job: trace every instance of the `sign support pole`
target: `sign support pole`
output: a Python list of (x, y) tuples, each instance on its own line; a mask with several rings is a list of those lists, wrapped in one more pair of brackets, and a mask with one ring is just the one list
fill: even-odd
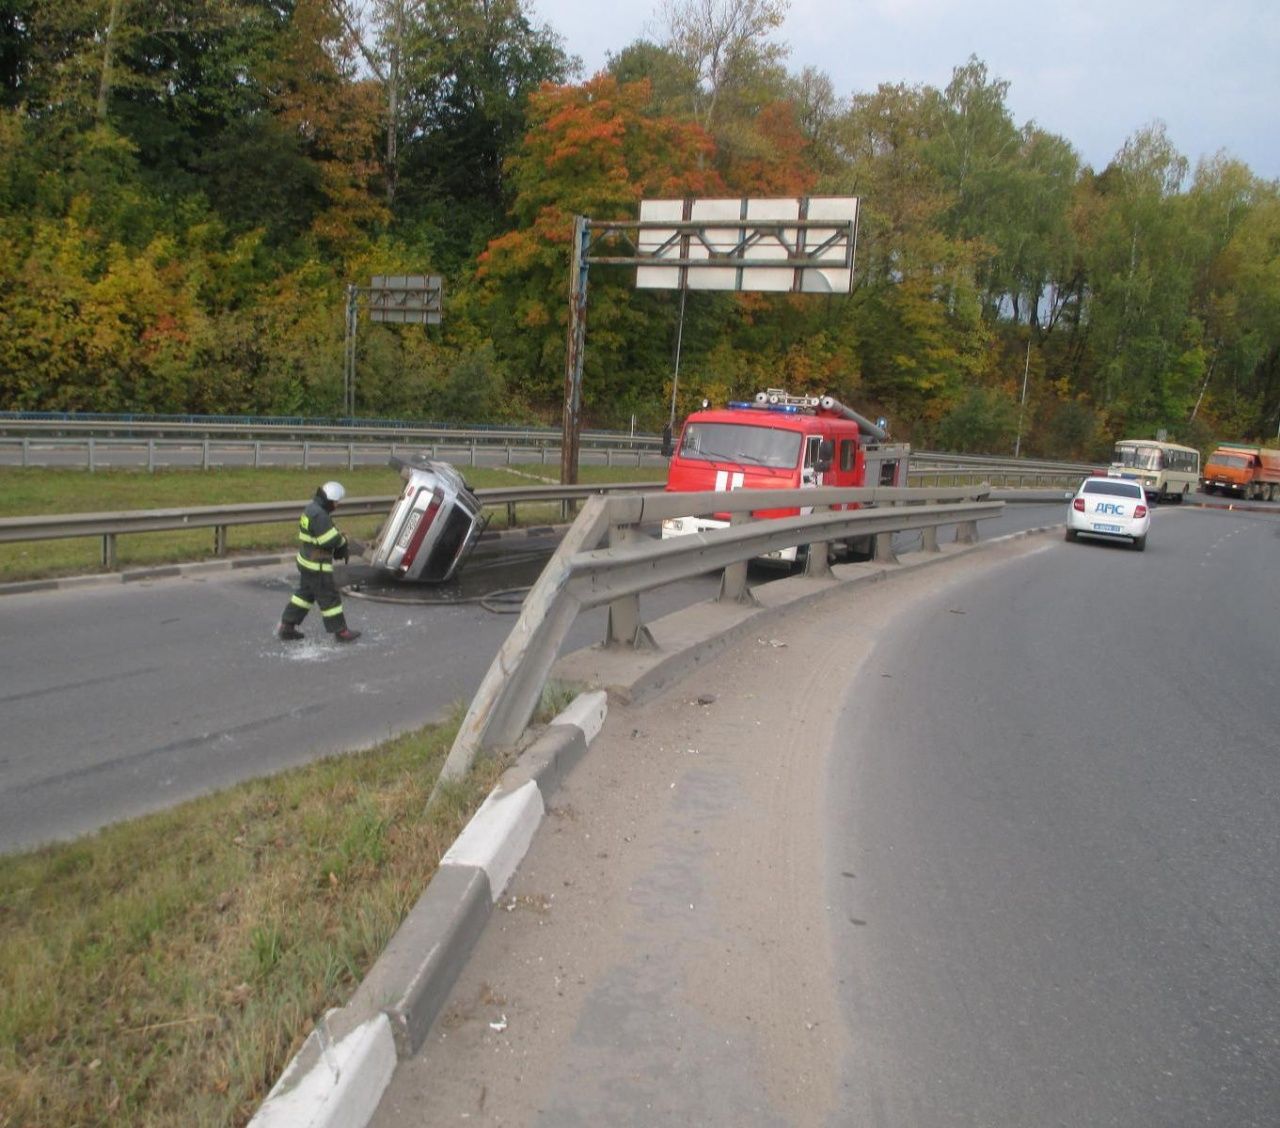
[(343, 409), (349, 420), (354, 419), (355, 401), (355, 374), (357, 347), (358, 303), (358, 288), (354, 285), (348, 285), (347, 290), (344, 372)]
[(586, 216), (575, 216), (571, 264), (571, 283), (564, 401), (562, 425), (561, 484), (577, 484), (584, 351), (588, 278), (588, 250), (590, 238), (590, 221)]

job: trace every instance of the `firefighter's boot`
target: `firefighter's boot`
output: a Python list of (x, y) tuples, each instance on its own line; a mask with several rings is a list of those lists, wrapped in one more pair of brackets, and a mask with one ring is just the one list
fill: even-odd
[(298, 630), (293, 624), (281, 622), (276, 631), (276, 634), (279, 639), (285, 641), (295, 641), (305, 639), (304, 633)]
[(356, 641), (361, 635), (362, 632), (345, 627), (333, 634), (335, 641), (342, 643), (348, 643)]

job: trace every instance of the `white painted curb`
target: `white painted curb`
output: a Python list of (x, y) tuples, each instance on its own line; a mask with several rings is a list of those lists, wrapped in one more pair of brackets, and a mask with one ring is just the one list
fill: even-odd
[(601, 730), (607, 713), (607, 694), (601, 690), (579, 694), (570, 705), (554, 718), (551, 724), (573, 725), (581, 729), (588, 746)]
[(493, 902), (498, 900), (526, 853), (546, 809), (537, 783), (531, 780), (510, 793), (496, 790), (489, 795), (442, 858), (440, 864), (470, 866), (483, 869), (488, 877)]
[[(248, 1128), (363, 1128), (373, 1116), (399, 1060), (391, 1020), (383, 1010), (333, 1043), (328, 1036), (328, 1019), (358, 1021), (360, 1005), (329, 1012), (282, 1074), (250, 1122)], [(497, 903), (528, 850), (547, 809), (537, 775), (546, 773), (544, 784), (550, 793), (556, 781), (555, 759), (573, 758), (572, 746), (582, 750), (600, 732), (607, 710), (607, 695), (602, 690), (581, 694), (549, 726), (577, 727), (584, 742), (551, 739), (549, 758), (532, 757), (534, 777), (506, 791), (499, 782), (442, 858), (440, 865), (483, 871), (489, 887), (490, 903)], [(457, 961), (466, 959), (471, 941), (461, 929), (453, 937), (453, 959), (433, 959), (439, 952), (423, 952), (412, 967), (391, 971), (385, 986), (403, 988), (416, 977), (435, 976), (437, 992), (415, 992), (421, 1010), (415, 1016), (424, 1026), (432, 1020), (432, 1003), (419, 1001), (437, 995), (442, 998), (453, 982)], [(463, 900), (450, 910), (459, 921), (468, 910)]]
[(327, 1128), (331, 1126), (366, 1124), (373, 1115), (398, 1062), (390, 1022), (385, 1014), (379, 1014), (334, 1044), (326, 1045), (323, 1022), (311, 1036), (321, 1048), (321, 1060), (292, 1085), (301, 1055), (291, 1063), (250, 1122), (250, 1128)]

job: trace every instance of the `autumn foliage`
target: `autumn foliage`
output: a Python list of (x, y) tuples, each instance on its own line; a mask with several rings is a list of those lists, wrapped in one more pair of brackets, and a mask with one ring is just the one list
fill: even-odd
[[(1225, 155), (1192, 169), (1157, 125), (1137, 131), (1104, 170), (1085, 168), (1068, 140), (1011, 119), (1005, 84), (975, 58), (957, 66), (947, 87), (890, 85), (840, 98), (822, 74), (786, 72), (777, 5), (757, 5), (758, 25), (722, 42), (688, 10), (663, 42), (620, 45), (607, 70), (578, 82), (556, 36), (513, 0), (446, 0), (426, 6), (371, 0), (364, 23), (330, 0), (263, 5), (255, 0), (177, 0), (158, 6), (67, 0), (25, 0), (0, 63), (0, 410), (336, 415), (342, 408), (347, 290), (381, 274), (444, 274), (445, 322), (434, 328), (357, 323), (357, 413), (418, 418), (557, 420), (562, 396), (573, 218), (635, 220), (642, 199), (855, 195), (861, 202), (853, 291), (823, 296), (637, 292), (631, 269), (591, 266), (583, 409), (592, 425), (658, 427), (667, 418), (678, 364), (677, 408), (775, 385), (841, 394), (915, 441), (1012, 447), (1016, 424), (1024, 452), (1095, 456), (1115, 434), (1166, 431), (1193, 442), (1273, 435), (1280, 412), (1280, 191)], [(1027, 385), (1026, 412), (1008, 413)]]

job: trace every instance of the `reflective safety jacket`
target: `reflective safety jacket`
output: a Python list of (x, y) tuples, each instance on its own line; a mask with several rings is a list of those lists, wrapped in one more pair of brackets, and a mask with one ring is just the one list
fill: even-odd
[(297, 555), (297, 563), (300, 568), (317, 572), (333, 572), (335, 555), (347, 547), (347, 538), (338, 530), (325, 506), (316, 498), (307, 505), (299, 519), (299, 540), (301, 546)]

